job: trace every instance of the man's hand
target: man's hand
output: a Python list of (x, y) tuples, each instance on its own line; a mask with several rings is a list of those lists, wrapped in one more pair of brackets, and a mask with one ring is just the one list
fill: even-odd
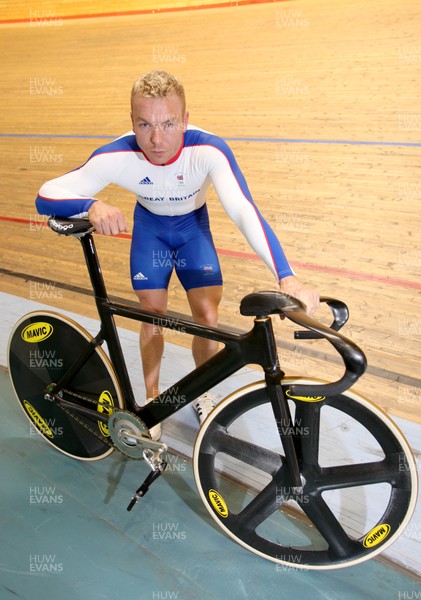
[(316, 290), (306, 287), (296, 276), (289, 276), (280, 280), (280, 288), (281, 292), (285, 293), (299, 300), (305, 304), (307, 314), (311, 315), (318, 309), (320, 302), (320, 298), (319, 294)]
[(128, 229), (125, 217), (123, 213), (119, 208), (111, 206), (100, 200), (96, 200), (91, 206), (88, 212), (88, 217), (90, 221), (99, 233), (107, 235), (115, 235), (128, 231)]

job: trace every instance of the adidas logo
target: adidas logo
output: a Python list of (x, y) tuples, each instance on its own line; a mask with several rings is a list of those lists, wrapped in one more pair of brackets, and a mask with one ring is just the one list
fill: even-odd
[(145, 276), (140, 272), (133, 276), (133, 280), (146, 280), (149, 278)]
[(139, 183), (142, 185), (153, 185), (153, 183), (150, 179), (149, 177), (144, 177)]

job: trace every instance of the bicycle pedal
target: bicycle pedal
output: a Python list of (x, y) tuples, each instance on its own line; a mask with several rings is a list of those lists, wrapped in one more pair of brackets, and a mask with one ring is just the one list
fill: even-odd
[(147, 492), (154, 481), (163, 473), (167, 466), (167, 461), (161, 461), (158, 467), (154, 468), (154, 469), (146, 478), (142, 484), (137, 490), (131, 500), (126, 510), (130, 512), (135, 505)]

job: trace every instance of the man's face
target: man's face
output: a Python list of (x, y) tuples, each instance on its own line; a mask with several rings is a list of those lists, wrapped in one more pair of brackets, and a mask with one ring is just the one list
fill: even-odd
[(183, 113), (182, 99), (175, 93), (165, 98), (153, 98), (133, 97), (131, 119), (137, 143), (147, 157), (152, 163), (162, 165), (171, 160), (177, 153), (183, 143), (183, 135), (188, 123), (188, 112)]

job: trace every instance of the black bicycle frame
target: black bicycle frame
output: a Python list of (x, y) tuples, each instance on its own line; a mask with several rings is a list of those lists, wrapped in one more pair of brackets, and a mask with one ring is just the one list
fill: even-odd
[[(92, 234), (88, 234), (80, 238), (94, 294), (101, 325), (101, 333), (96, 339), (103, 338), (107, 344), (108, 350), (122, 390), (127, 407), (141, 416), (147, 427), (152, 427), (237, 371), (248, 364), (256, 364), (261, 365), (269, 379), (268, 383), (279, 382), (282, 372), (279, 366), (276, 347), (270, 318), (256, 319), (252, 330), (243, 334), (234, 333), (224, 329), (205, 326), (186, 320), (158, 314), (111, 301), (108, 297)], [(155, 326), (170, 329), (223, 343), (226, 346), (210, 359), (159, 395), (153, 402), (141, 409), (136, 403), (113, 316), (120, 316), (151, 324)]]
[[(283, 374), (279, 364), (271, 317), (255, 318), (253, 327), (249, 332), (240, 334), (219, 328), (205, 326), (186, 320), (158, 314), (111, 301), (108, 296), (92, 234), (88, 233), (80, 238), (94, 294), (101, 325), (100, 333), (93, 342), (97, 344), (105, 340), (123, 395), (127, 408), (138, 415), (149, 429), (153, 427), (246, 365), (254, 364), (262, 367), (264, 372), (269, 394), (278, 428), (291, 469), (293, 484), (300, 485), (299, 470), (293, 441), (291, 415), (280, 384)], [(158, 396), (144, 407), (139, 407), (136, 403), (113, 316), (120, 316), (196, 336), (213, 340), (224, 344), (224, 348)]]

